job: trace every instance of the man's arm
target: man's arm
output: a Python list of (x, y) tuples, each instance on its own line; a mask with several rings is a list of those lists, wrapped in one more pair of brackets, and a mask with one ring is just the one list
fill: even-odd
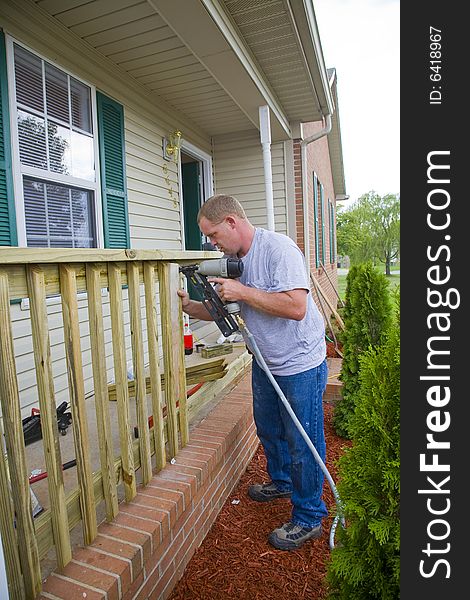
[(181, 289), (177, 291), (178, 295), (182, 298), (182, 308), (184, 312), (193, 317), (202, 320), (208, 321), (212, 321), (213, 319), (202, 302), (195, 301), (190, 299), (189, 295), (186, 291)]
[(255, 308), (271, 315), (300, 321), (305, 317), (307, 306), (307, 296), (308, 290), (302, 288), (280, 292), (267, 292), (256, 288), (248, 287), (233, 279), (215, 278), (210, 278), (210, 282), (219, 284), (217, 292), (224, 302), (237, 301), (242, 301)]

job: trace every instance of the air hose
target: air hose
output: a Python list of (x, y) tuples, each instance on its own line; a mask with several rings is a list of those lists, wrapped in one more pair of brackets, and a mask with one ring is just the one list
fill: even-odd
[(336, 528), (339, 521), (344, 529), (345, 527), (345, 520), (343, 514), (342, 503), (335, 484), (327, 468), (294, 412), (287, 399), (269, 369), (259, 349), (253, 336), (247, 327), (244, 321), (238, 313), (235, 317), (240, 328), (245, 334), (250, 343), (249, 345), (259, 365), (265, 372), (274, 388), (278, 394), (288, 413), (302, 437), (306, 443), (325, 476), (333, 493), (337, 508), (337, 513), (335, 517), (330, 531), (329, 542), (330, 550), (335, 547), (334, 541)]

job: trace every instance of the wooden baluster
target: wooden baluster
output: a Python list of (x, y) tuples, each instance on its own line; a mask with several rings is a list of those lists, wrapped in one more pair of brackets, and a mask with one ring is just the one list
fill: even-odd
[(107, 386), (104, 328), (101, 289), (101, 269), (99, 265), (91, 263), (86, 265), (86, 276), (88, 299), (89, 322), (94, 389), (94, 393), (100, 456), (100, 462), (106, 510), (106, 520), (111, 521), (118, 515), (118, 503), (114, 464), (114, 455)]
[(146, 387), (141, 319), (140, 287), (139, 282), (139, 265), (135, 263), (128, 263), (127, 268), (127, 272), (129, 288), (129, 295), (132, 349), (134, 371), (135, 389), (136, 411), (139, 436), (140, 462), (142, 470), (142, 481), (145, 486), (150, 481), (152, 474), (150, 442), (146, 396)]
[(85, 544), (91, 544), (97, 535), (97, 522), (95, 505), (89, 441), (88, 426), (85, 403), (85, 394), (79, 324), (77, 290), (75, 268), (71, 265), (61, 264), (59, 269), (60, 277), (60, 287), (62, 298), (62, 308), (64, 332), (64, 340), (66, 355), (70, 402), (77, 469), (78, 482), (80, 490), (80, 502), (82, 513), (82, 524)]
[(52, 526), (58, 566), (62, 569), (71, 559), (71, 547), (63, 477), (53, 380), (51, 358), (44, 275), (42, 269), (36, 265), (28, 265), (26, 269), (27, 273), (28, 294), (30, 301), (32, 336), (41, 422), (49, 494), (51, 508)]
[[(3, 444), (0, 444), (0, 523), (10, 599), (35, 598), (41, 588), (41, 571), (32, 515), (30, 491), (26, 465), (24, 440), (20, 407), (10, 313), (8, 276), (4, 271), (0, 272), (0, 395), (8, 459), (8, 469), (3, 456)], [(0, 422), (0, 439), (4, 439)], [(13, 523), (16, 518), (16, 531)]]
[(108, 279), (109, 283), (113, 352), (115, 380), (120, 442), (123, 481), (126, 501), (132, 500), (136, 495), (136, 483), (131, 430), (130, 423), (129, 401), (124, 334), (121, 270), (119, 265), (115, 263), (108, 263)]
[(170, 458), (176, 456), (179, 447), (178, 440), (178, 430), (177, 403), (184, 402), (186, 394), (185, 365), (183, 359), (185, 353), (180, 350), (183, 343), (183, 326), (181, 302), (177, 294), (180, 284), (179, 264), (161, 262), (158, 266), (159, 272), (163, 351), (165, 379), (165, 395), (167, 411), (167, 423)]
[(151, 392), (153, 416), (153, 429), (155, 446), (156, 462), (156, 467), (159, 472), (166, 464), (166, 457), (163, 414), (162, 407), (162, 400), (161, 377), (159, 363), (158, 327), (157, 322), (156, 290), (155, 279), (155, 267), (151, 262), (146, 261), (143, 266), (148, 339)]

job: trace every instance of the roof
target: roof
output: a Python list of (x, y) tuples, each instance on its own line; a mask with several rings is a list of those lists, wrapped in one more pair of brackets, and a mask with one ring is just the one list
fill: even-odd
[(311, 0), (90, 0), (35, 0), (37, 9), (44, 12), (134, 79), (137, 83), (208, 135), (213, 136), (255, 128), (259, 128), (258, 106), (269, 105), (273, 141), (291, 138), (292, 123), (320, 120), (334, 108)]

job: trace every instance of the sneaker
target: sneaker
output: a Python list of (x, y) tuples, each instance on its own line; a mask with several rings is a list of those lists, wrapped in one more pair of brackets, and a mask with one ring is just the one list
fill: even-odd
[(248, 494), (250, 498), (258, 502), (266, 502), (274, 500), (280, 498), (287, 498), (291, 496), (291, 491), (280, 491), (274, 483), (266, 483), (264, 484), (259, 484), (251, 485), (248, 489)]
[(269, 543), (276, 548), (282, 550), (295, 550), (301, 547), (306, 541), (320, 537), (322, 533), (322, 529), (321, 525), (311, 528), (303, 527), (291, 522), (289, 522), (272, 531), (268, 538)]

